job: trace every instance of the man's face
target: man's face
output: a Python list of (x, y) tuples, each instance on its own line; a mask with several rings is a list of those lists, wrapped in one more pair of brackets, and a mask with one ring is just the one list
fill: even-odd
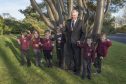
[(78, 13), (76, 12), (72, 12), (71, 16), (72, 20), (76, 20), (78, 16)]

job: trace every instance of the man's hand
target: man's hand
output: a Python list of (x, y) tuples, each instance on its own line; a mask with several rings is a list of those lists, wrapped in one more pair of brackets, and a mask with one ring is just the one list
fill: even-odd
[(94, 62), (92, 62), (92, 65), (94, 65)]
[(53, 42), (52, 46), (54, 47), (55, 45)]
[(58, 41), (58, 43), (61, 43), (61, 41)]

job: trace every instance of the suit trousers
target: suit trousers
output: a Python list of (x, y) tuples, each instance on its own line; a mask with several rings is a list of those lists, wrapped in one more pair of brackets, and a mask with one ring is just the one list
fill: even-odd
[(71, 43), (72, 57), (74, 59), (70, 59), (73, 60), (74, 66), (74, 72), (79, 73), (80, 73), (81, 64), (81, 60), (80, 49), (77, 45), (78, 44)]

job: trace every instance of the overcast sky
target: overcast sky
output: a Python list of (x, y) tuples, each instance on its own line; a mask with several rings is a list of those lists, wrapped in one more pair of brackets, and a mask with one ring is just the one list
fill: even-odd
[[(28, 6), (30, 5), (30, 0), (0, 0), (0, 15), (2, 15), (4, 13), (10, 13), (11, 16), (19, 20), (23, 19), (24, 17), (25, 16), (18, 11), (20, 9), (24, 9)], [(42, 0), (37, 0), (35, 1), (39, 2)]]

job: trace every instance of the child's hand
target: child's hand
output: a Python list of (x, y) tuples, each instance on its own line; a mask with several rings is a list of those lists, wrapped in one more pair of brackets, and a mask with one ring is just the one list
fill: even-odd
[(40, 41), (39, 44), (40, 45), (42, 46), (43, 45)]
[(110, 39), (107, 39), (107, 41), (110, 41)]
[(52, 55), (52, 51), (50, 54)]
[(51, 45), (54, 46), (54, 43)]
[(103, 59), (102, 55), (100, 58), (101, 59)]
[(58, 41), (58, 43), (61, 43), (61, 41)]
[(18, 44), (21, 44), (20, 40), (18, 38), (17, 40)]
[(77, 44), (80, 44), (80, 41), (77, 41)]
[(39, 47), (39, 45), (37, 44), (34, 45), (37, 47)]

